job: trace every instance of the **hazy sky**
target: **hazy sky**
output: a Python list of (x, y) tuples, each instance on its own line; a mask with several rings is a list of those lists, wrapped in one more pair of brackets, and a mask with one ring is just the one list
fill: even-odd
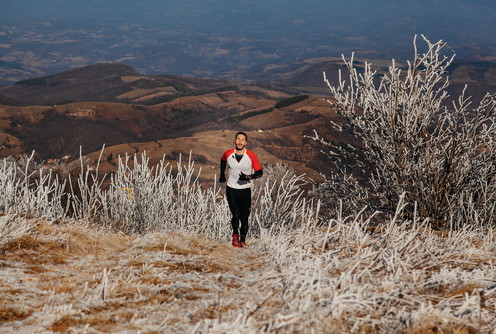
[[(377, 51), (377, 57), (409, 57), (412, 52), (412, 42), (414, 34), (425, 34), (431, 41), (444, 40), (455, 50), (458, 59), (486, 53), (496, 54), (496, 0), (223, 0), (0, 0), (0, 29), (8, 29), (9, 24), (26, 25), (26, 30), (40, 28), (38, 36), (46, 31), (53, 33), (59, 29), (67, 33), (69, 26), (76, 33), (87, 28), (93, 35), (103, 31), (109, 38), (104, 46), (101, 41), (95, 41), (91, 48), (117, 53), (116, 60), (130, 52), (141, 55), (141, 63), (135, 62), (129, 64), (142, 68), (154, 62), (153, 54), (164, 59), (172, 56), (176, 60), (175, 67), (153, 64), (159, 71), (174, 71), (178, 74), (187, 73), (191, 62), (199, 62), (204, 69), (227, 70), (221, 67), (234, 59), (235, 64), (244, 63), (252, 67), (258, 62), (289, 62), (300, 59), (344, 54)], [(204, 60), (200, 51), (196, 55), (184, 50), (187, 46), (199, 50), (210, 47), (204, 42), (218, 37), (218, 41), (230, 41), (222, 45), (234, 58), (216, 59), (214, 65), (212, 58)], [(143, 38), (168, 43), (167, 51), (155, 49), (146, 54), (147, 47), (140, 46), (136, 39), (127, 41), (126, 32), (143, 31)], [(76, 50), (90, 61), (113, 60), (96, 56), (88, 50), (88, 39), (80, 47), (74, 42), (70, 47), (59, 52), (70, 55), (71, 50)], [(185, 55), (194, 58), (182, 68), (178, 60)], [(8, 35), (0, 31), (0, 43), (9, 44)], [(176, 55), (172, 54), (174, 45), (184, 48)], [(119, 41), (119, 48), (110, 50), (113, 40)], [(246, 57), (242, 52), (245, 45), (251, 53)], [(264, 57), (271, 54), (277, 55), (277, 61)], [(264, 55), (257, 56), (257, 50)], [(76, 41), (80, 36), (72, 37)], [(250, 44), (243, 44), (248, 39)]]
[(302, 30), (308, 34), (331, 34), (335, 31), (345, 32), (351, 36), (365, 34), (371, 38), (384, 40), (402, 38), (410, 39), (416, 33), (423, 33), (429, 35), (431, 39), (442, 39), (455, 44), (469, 43), (473, 40), (495, 44), (496, 18), (496, 0), (488, 0), (345, 0), (206, 0), (200, 1), (180, 0), (0, 0), (0, 23), (27, 21), (52, 20), (83, 24), (89, 21), (111, 24), (117, 20), (126, 20), (131, 24), (149, 25), (161, 29), (187, 28), (213, 33), (230, 31), (237, 34), (243, 33), (247, 35), (264, 34), (281, 38), (288, 34), (295, 34)]

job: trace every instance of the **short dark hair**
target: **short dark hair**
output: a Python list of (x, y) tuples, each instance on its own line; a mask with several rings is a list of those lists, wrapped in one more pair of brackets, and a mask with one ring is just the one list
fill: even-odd
[(237, 132), (235, 136), (235, 140), (236, 139), (238, 135), (244, 135), (247, 142), (248, 138), (248, 137), (246, 133), (241, 131), (239, 132)]

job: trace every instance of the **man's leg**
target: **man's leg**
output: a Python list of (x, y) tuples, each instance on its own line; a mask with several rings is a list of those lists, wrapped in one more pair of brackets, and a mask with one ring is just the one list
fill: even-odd
[(233, 231), (233, 236), (232, 245), (235, 247), (240, 247), (239, 240), (239, 230), (240, 212), (239, 199), (237, 195), (237, 190), (226, 186), (226, 195), (228, 203), (232, 216), (231, 223)]
[(241, 224), (240, 235), (240, 239), (241, 243), (245, 243), (247, 233), (249, 228), (248, 221), (251, 209), (251, 188), (250, 188), (240, 190), (240, 199), (239, 197), (240, 205), (240, 218)]
[(239, 202), (236, 195), (236, 190), (229, 187), (226, 187), (226, 195), (230, 211), (231, 211), (232, 216), (231, 223), (233, 231), (233, 234), (239, 234), (239, 229), (240, 211)]

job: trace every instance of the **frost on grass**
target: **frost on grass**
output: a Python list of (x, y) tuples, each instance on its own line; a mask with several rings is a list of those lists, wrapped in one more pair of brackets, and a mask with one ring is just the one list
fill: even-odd
[[(78, 178), (70, 178), (66, 181), (59, 181), (59, 177), (42, 169), (37, 170), (33, 167), (32, 156), (22, 165), (9, 159), (0, 160), (0, 212), (12, 214), (59, 219), (84, 219), (116, 228), (126, 233), (145, 233), (153, 231), (164, 231), (185, 230), (192, 231), (220, 240), (229, 234), (230, 213), (226, 201), (220, 194), (220, 188), (215, 182), (207, 187), (203, 187), (198, 180), (202, 170), (196, 171), (191, 156), (185, 164), (180, 158), (175, 169), (163, 159), (152, 167), (145, 152), (139, 155), (119, 157), (117, 171), (109, 175), (101, 175), (98, 170), (98, 164), (90, 167), (82, 157)], [(252, 235), (258, 235), (260, 227), (275, 226), (279, 227), (298, 224), (302, 221), (316, 221), (318, 213), (317, 203), (306, 201), (300, 188), (304, 182), (302, 176), (298, 176), (286, 165), (278, 164), (273, 166), (266, 166), (266, 177), (255, 181), (252, 210), (252, 215), (263, 223), (254, 225), (251, 231)]]
[(369, 229), (367, 220), (361, 217), (350, 217), (330, 221), (323, 227), (302, 226), (272, 230), (261, 227), (259, 237), (251, 240), (249, 248), (233, 249), (228, 242), (219, 242), (197, 233), (184, 231), (152, 232), (141, 235), (126, 235), (83, 221), (58, 221), (34, 218), (21, 220), (26, 227), (25, 233), (13, 236), (0, 246), (0, 331), (4, 333), (59, 332), (155, 332), (204, 333), (300, 332), (389, 333), (489, 333), (496, 328), (496, 282), (494, 230), (479, 228), (467, 228), (457, 231), (441, 232), (430, 230), (424, 222), (391, 221), (374, 230)]

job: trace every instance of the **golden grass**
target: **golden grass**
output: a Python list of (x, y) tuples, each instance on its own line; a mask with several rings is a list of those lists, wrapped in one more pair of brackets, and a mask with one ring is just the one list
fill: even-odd
[(475, 328), (458, 322), (453, 320), (451, 321), (447, 321), (438, 317), (434, 316), (426, 316), (419, 321), (415, 323), (411, 326), (411, 329), (407, 330), (406, 334), (442, 334), (446, 333), (455, 334), (477, 334), (480, 332)]
[[(180, 233), (156, 233), (143, 236), (128, 236), (82, 222), (78, 224), (32, 220), (35, 227), (27, 234), (7, 242), (0, 249), (1, 266), (5, 275), (0, 278), (0, 328), (13, 323), (30, 324), (41, 319), (38, 329), (61, 333), (79, 331), (87, 326), (89, 331), (110, 332), (126, 331), (163, 332), (162, 326), (171, 332), (188, 332), (195, 324), (207, 321), (234, 321), (238, 314), (247, 314), (258, 323), (272, 323), (278, 315), (285, 316), (293, 297), (289, 287), (295, 284), (281, 273), (285, 270), (293, 270), (282, 264), (274, 265), (273, 260), (255, 247), (240, 250), (232, 248), (228, 242), (218, 242)], [(405, 292), (409, 298), (418, 296), (423, 302), (437, 305), (449, 299), (461, 304), (467, 296), (477, 296), (484, 287), (481, 283), (468, 281), (455, 285), (433, 280), (430, 285), (419, 284), (414, 291)], [(354, 332), (367, 334), (380, 333), (377, 322), (384, 314), (376, 310), (359, 309), (331, 317), (332, 311), (324, 306), (322, 316), (315, 318), (322, 322), (310, 325), (345, 333), (352, 331), (349, 318), (372, 319), (354, 328)], [(433, 314), (415, 318), (404, 332), (413, 334), (442, 333), (477, 333), (476, 328), (454, 318), (443, 318)], [(436, 255), (438, 260), (449, 268), (471, 271), (477, 267), (461, 252), (444, 257)], [(331, 246), (341, 261), (361, 255), (358, 245), (363, 249), (374, 244), (352, 242)], [(438, 273), (442, 268), (425, 259), (417, 264), (425, 277)], [(384, 296), (395, 296), (398, 285), (379, 284), (374, 292)], [(328, 266), (321, 273), (327, 277), (341, 277), (348, 270), (344, 267)], [(495, 313), (489, 297), (482, 296), (481, 303), (483, 310)], [(314, 303), (332, 299), (331, 295), (312, 294), (310, 300)], [(322, 256), (320, 245), (306, 250), (306, 256)], [(371, 267), (371, 275), (383, 276), (379, 268)], [(139, 327), (143, 322), (156, 324), (146, 329)], [(402, 308), (403, 291), (395, 304)], [(334, 292), (345, 288), (340, 285), (335, 285)], [(365, 261), (358, 266), (357, 270), (368, 265)], [(490, 264), (487, 259), (478, 265)], [(407, 312), (411, 312), (414, 307), (407, 307)], [(479, 258), (484, 258), (484, 253), (479, 253)], [(16, 275), (13, 281), (9, 275)]]
[(15, 307), (5, 306), (7, 305), (3, 305), (1, 306), (0, 307), (0, 324), (4, 322), (9, 322), (14, 321), (23, 320), (29, 317), (32, 313), (32, 312), (24, 310), (21, 310)]
[(80, 324), (80, 322), (73, 317), (71, 316), (63, 316), (63, 317), (53, 323), (48, 329), (54, 332), (63, 333), (68, 332), (69, 328), (74, 327)]
[(477, 289), (479, 289), (483, 287), (482, 285), (478, 284), (467, 284), (450, 291), (445, 294), (445, 297), (464, 296), (465, 296), (465, 294), (471, 295), (477, 292)]
[(36, 264), (35, 265), (31, 265), (25, 267), (27, 268), (23, 271), (27, 274), (30, 275), (35, 275), (37, 274), (49, 272), (49, 269), (42, 265)]
[(24, 235), (16, 239), (7, 242), (0, 247), (0, 259), (5, 260), (14, 260), (31, 264), (43, 264), (47, 263), (58, 264), (63, 264), (67, 255), (65, 251), (66, 247), (62, 242), (50, 240), (48, 241), (38, 239), (36, 236)]
[(137, 330), (140, 328), (126, 325), (126, 320), (129, 320), (130, 316), (126, 314), (121, 314), (117, 317), (112, 315), (102, 314), (104, 315), (96, 315), (83, 318), (72, 316), (63, 316), (52, 324), (48, 329), (54, 332), (65, 333), (70, 332), (70, 328), (81, 327), (88, 325), (92, 328), (98, 331), (110, 333), (120, 329)]

